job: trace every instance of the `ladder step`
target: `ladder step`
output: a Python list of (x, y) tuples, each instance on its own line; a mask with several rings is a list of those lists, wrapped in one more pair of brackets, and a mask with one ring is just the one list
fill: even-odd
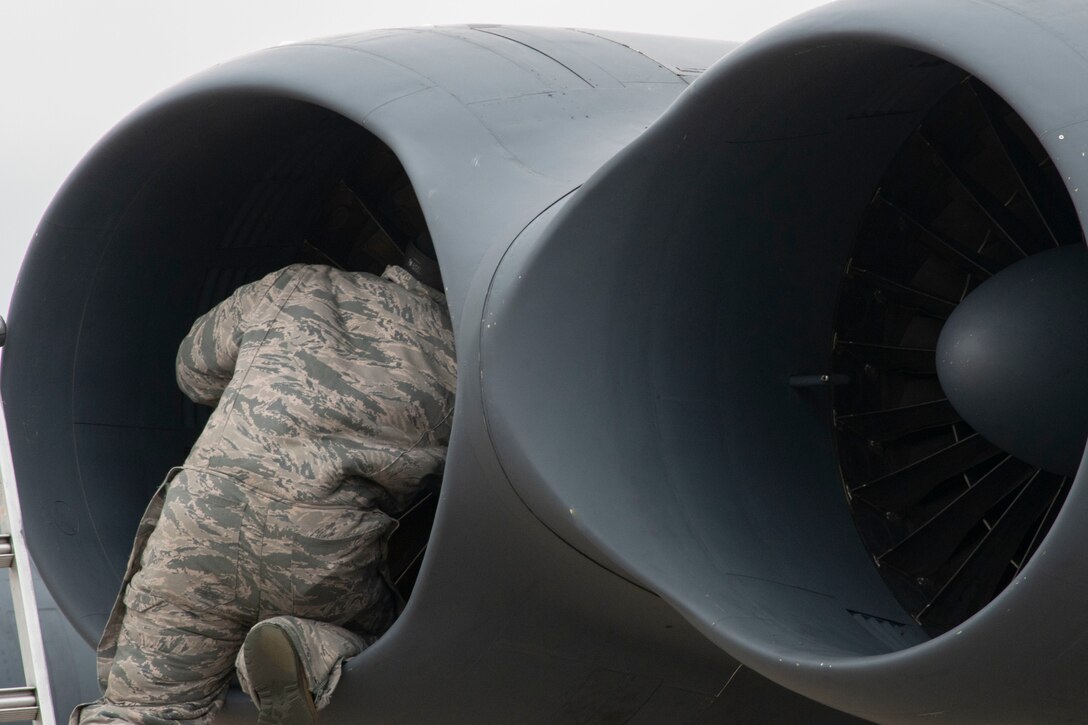
[(0, 568), (8, 568), (12, 566), (14, 557), (13, 549), (10, 535), (0, 535)]
[(23, 687), (19, 688), (0, 689), (0, 722), (14, 722), (37, 719), (38, 715), (37, 693), (34, 688)]

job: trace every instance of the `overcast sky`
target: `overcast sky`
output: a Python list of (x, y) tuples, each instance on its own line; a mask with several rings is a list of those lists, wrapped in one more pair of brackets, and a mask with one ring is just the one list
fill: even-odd
[(493, 0), (399, 0), (387, 3), (338, 0), (243, 0), (150, 1), (146, 0), (34, 0), (27, 2), (0, 0), (0, 132), (0, 311), (6, 311), (18, 264), (44, 210), (63, 180), (94, 142), (140, 103), (186, 77), (219, 62), (278, 43), (379, 28), (442, 24), (489, 23), (595, 28), (686, 36), (742, 40), (827, 0), (688, 0), (684, 2), (607, 2), (600, 0), (554, 0), (537, 3), (497, 2)]

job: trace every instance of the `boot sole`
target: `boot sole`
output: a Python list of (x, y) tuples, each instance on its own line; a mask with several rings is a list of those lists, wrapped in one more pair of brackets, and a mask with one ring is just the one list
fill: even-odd
[(244, 655), (251, 682), (260, 702), (258, 725), (314, 725), (316, 721), (316, 711), (298, 655), (286, 633), (278, 626), (264, 626), (251, 633), (244, 643)]

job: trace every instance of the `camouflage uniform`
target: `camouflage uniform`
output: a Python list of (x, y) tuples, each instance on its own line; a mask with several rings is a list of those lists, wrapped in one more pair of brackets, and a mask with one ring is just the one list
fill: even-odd
[(99, 647), (99, 676), (106, 697), (74, 711), (71, 722), (209, 722), (221, 705), (242, 640), (254, 623), (274, 617), (295, 640), (318, 707), (326, 704), (340, 674), (340, 663), (374, 641), (393, 621), (397, 604), (384, 576), (385, 543), (396, 522), (384, 512), (400, 510), (415, 497), (421, 477), (442, 470), (448, 440), (456, 376), (451, 327), (443, 296), (394, 266), (379, 277), (318, 266), (294, 265), (243, 287), (196, 322), (177, 353), (179, 387), (196, 402), (217, 406), (184, 465), (172, 471), (142, 518), (122, 590)]

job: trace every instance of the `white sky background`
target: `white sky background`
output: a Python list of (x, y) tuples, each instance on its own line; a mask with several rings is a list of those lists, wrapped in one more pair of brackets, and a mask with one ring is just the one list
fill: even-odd
[(522, 4), (492, 0), (393, 0), (387, 3), (353, 0), (197, 0), (178, 1), (126, 0), (29, 0), (0, 0), (0, 311), (6, 311), (22, 255), (51, 198), (72, 169), (97, 140), (139, 104), (186, 77), (222, 61), (279, 43), (380, 28), (442, 24), (489, 23), (594, 28), (672, 35), (742, 40), (828, 0), (714, 0), (607, 2), (603, 0), (555, 0)]

